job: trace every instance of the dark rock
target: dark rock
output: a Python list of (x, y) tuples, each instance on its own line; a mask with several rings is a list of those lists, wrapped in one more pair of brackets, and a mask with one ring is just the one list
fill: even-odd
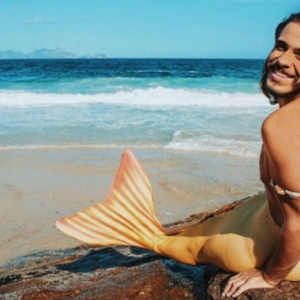
[(168, 299), (172, 300), (193, 299), (206, 299), (206, 283), (204, 279), (204, 267), (191, 267), (160, 257), (154, 253), (137, 248), (129, 247), (107, 248), (97, 248), (81, 247), (67, 250), (42, 252), (29, 256), (17, 259), (3, 266), (0, 273), (0, 299), (21, 299), (26, 300), (47, 299), (101, 299), (105, 300), (112, 299)]

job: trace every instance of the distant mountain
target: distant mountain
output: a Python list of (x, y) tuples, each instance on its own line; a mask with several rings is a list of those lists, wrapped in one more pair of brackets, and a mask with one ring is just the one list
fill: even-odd
[(0, 59), (21, 59), (25, 58), (25, 55), (23, 53), (10, 50), (8, 51), (6, 51), (0, 52)]
[(52, 49), (40, 48), (42, 49), (37, 49), (27, 54), (10, 50), (6, 51), (0, 51), (0, 59), (98, 59), (105, 58), (106, 56), (102, 54), (97, 54), (93, 56), (78, 56), (70, 52), (65, 51), (61, 48)]

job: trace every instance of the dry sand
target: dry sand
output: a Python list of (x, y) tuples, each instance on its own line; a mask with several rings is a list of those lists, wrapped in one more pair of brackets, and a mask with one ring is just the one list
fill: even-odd
[[(119, 164), (122, 150), (110, 149), (67, 149), (60, 149), (0, 150), (0, 226), (1, 230), (0, 243), (0, 266), (16, 257), (45, 249), (58, 249), (76, 246), (81, 244), (58, 231), (55, 227), (55, 221), (64, 216), (71, 214), (96, 203), (105, 198)], [(149, 176), (154, 192), (157, 214), (162, 223), (166, 223), (187, 217), (192, 214), (214, 209), (232, 201), (251, 195), (262, 190), (262, 186), (258, 179), (257, 160), (219, 155), (179, 152), (164, 150), (133, 150), (142, 162)]]

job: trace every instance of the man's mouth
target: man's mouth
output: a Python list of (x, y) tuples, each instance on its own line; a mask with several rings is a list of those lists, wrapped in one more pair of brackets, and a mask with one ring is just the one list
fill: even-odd
[(275, 69), (273, 72), (278, 76), (282, 78), (292, 78), (296, 77), (294, 75), (287, 72), (283, 69)]
[(294, 73), (295, 72), (287, 71), (286, 69), (277, 67), (272, 67), (270, 75), (272, 76), (275, 81), (290, 80), (295, 80), (296, 76)]

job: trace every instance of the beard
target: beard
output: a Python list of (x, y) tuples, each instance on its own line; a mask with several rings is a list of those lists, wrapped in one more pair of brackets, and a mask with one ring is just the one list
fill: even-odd
[(283, 99), (289, 101), (290, 101), (294, 100), (300, 96), (300, 82), (295, 83), (293, 87), (293, 90), (289, 92), (283, 92), (277, 91), (276, 87), (274, 88), (269, 86), (266, 81), (266, 90), (267, 90), (270, 97), (270, 102), (271, 104), (275, 104), (278, 103), (277, 99)]

